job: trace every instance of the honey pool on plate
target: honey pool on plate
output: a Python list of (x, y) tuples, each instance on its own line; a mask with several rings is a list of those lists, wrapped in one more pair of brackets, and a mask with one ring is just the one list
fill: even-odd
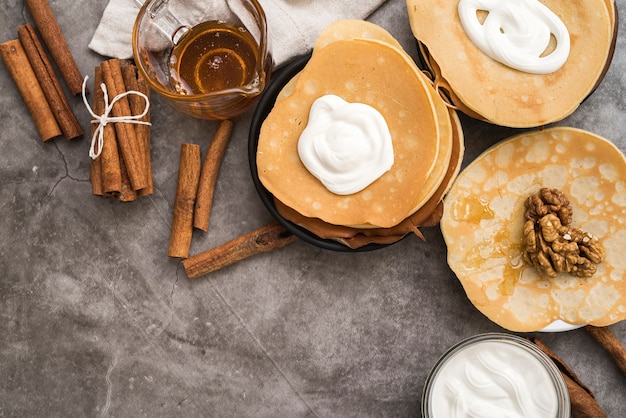
[(173, 49), (170, 58), (172, 87), (180, 94), (203, 94), (246, 86), (255, 80), (258, 59), (258, 46), (252, 35), (244, 28), (217, 21), (207, 21), (194, 26), (184, 35)]

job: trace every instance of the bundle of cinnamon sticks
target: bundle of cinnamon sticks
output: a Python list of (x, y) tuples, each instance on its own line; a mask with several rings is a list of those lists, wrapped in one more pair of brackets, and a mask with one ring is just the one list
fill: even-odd
[[(138, 124), (123, 122), (106, 123), (101, 129), (103, 137), (102, 149), (98, 149), (96, 144), (94, 151), (99, 155), (91, 161), (90, 177), (93, 196), (112, 197), (122, 202), (130, 202), (136, 200), (138, 196), (144, 196), (152, 194), (154, 190), (150, 152), (150, 126), (146, 124)], [(105, 111), (106, 104), (104, 91), (101, 85), (105, 86), (109, 102), (117, 97), (111, 111), (113, 117), (140, 116), (149, 104), (143, 97), (135, 94), (123, 95), (127, 92), (139, 92), (149, 99), (150, 93), (148, 83), (138, 74), (134, 63), (111, 58), (95, 68), (93, 101), (92, 107), (95, 114), (101, 116)], [(147, 112), (140, 120), (149, 124), (150, 114), (148, 106)], [(92, 127), (92, 135), (97, 135), (98, 124), (94, 123)]]
[(0, 44), (0, 54), (24, 101), (42, 140), (46, 141), (62, 135), (69, 140), (81, 137), (84, 132), (71, 107), (44, 47), (45, 43), (70, 91), (74, 96), (82, 92), (82, 77), (47, 0), (26, 0), (27, 7), (43, 40), (43, 43), (33, 25), (29, 24), (18, 27), (18, 38)]
[(282, 226), (277, 223), (271, 223), (241, 236), (219, 246), (189, 257), (189, 253), (194, 229), (208, 231), (212, 203), (219, 169), (233, 130), (233, 123), (229, 119), (220, 122), (209, 147), (203, 164), (202, 165), (200, 146), (195, 144), (182, 144), (180, 157), (178, 178), (168, 252), (168, 256), (181, 259), (187, 275), (191, 279), (210, 273), (257, 254), (280, 248), (294, 241), (295, 237)]

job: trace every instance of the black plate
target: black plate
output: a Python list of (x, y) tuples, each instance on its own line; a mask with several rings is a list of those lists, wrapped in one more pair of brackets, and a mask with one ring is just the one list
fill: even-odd
[(290, 232), (304, 241), (324, 249), (345, 252), (355, 252), (368, 251), (382, 248), (392, 244), (381, 244), (371, 243), (357, 249), (352, 249), (334, 240), (321, 238), (307, 230), (282, 217), (276, 209), (273, 195), (260, 183), (256, 162), (256, 157), (259, 135), (261, 126), (273, 107), (276, 99), (283, 87), (298, 73), (302, 70), (312, 55), (310, 53), (296, 58), (280, 70), (275, 73), (273, 79), (268, 86), (259, 100), (252, 118), (249, 134), (248, 153), (249, 163), (253, 181), (256, 189), (262, 201), (271, 214)]

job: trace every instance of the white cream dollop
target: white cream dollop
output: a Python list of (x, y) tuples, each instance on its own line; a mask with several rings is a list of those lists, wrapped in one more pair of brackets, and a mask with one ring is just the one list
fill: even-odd
[[(549, 74), (561, 68), (567, 60), (570, 50), (570, 38), (567, 28), (561, 19), (547, 7), (537, 0), (460, 0), (458, 4), (458, 13), (463, 27), (468, 36), (478, 48), (490, 57), (510, 67), (524, 72), (536, 74)], [(481, 25), (477, 14), (478, 10), (489, 13)], [(552, 35), (556, 41), (555, 49), (546, 54)]]
[(365, 103), (349, 103), (339, 96), (329, 94), (316, 99), (311, 108), (308, 122), (298, 141), (298, 151), (300, 159), (309, 172), (321, 181), (328, 190), (339, 195), (348, 195), (361, 191), (379, 178), (393, 166), (394, 154), (391, 136), (387, 123), (379, 111)]
[(557, 416), (558, 406), (557, 392), (549, 373), (537, 358), (522, 348), (508, 343), (495, 341), (483, 341), (464, 348), (457, 352), (442, 366), (434, 381), (430, 401), (434, 418), (442, 417), (451, 418), (471, 416), (477, 418), (497, 417), (520, 418), (526, 417), (541, 418), (553, 418)]

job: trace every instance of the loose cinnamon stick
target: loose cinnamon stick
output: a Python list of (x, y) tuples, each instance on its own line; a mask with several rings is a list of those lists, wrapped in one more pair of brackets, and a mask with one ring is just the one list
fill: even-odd
[(537, 338), (529, 339), (534, 343), (545, 353), (551, 358), (559, 369), (564, 379), (569, 391), (572, 411), (572, 415), (576, 418), (602, 418), (606, 416), (602, 409), (595, 399), (593, 392), (583, 383), (568, 365), (547, 346)]
[[(134, 191), (147, 187), (147, 182), (143, 165), (143, 156), (135, 132), (134, 125), (130, 123), (124, 123), (118, 122), (114, 123), (120, 150), (126, 166), (131, 185)], [(108, 93), (112, 101), (114, 97), (126, 92), (121, 68), (121, 62), (117, 59), (112, 59), (102, 63), (103, 74)], [(127, 95), (116, 101), (112, 108), (112, 114), (117, 117), (132, 116)]]
[(289, 232), (281, 225), (276, 222), (274, 222), (228, 242), (222, 245), (190, 257), (182, 261), (183, 266), (189, 279), (197, 278), (233, 264), (244, 259), (263, 252), (268, 252), (285, 246), (295, 241), (297, 238)]
[(43, 91), (46, 98), (65, 137), (69, 140), (77, 138), (84, 134), (83, 130), (68, 102), (64, 92), (45, 51), (34, 29), (29, 23), (18, 28), (18, 36), (30, 63)]
[(570, 395), (571, 410), (573, 418), (605, 418), (606, 415), (593, 396), (593, 395), (584, 390), (579, 384), (567, 375), (563, 374), (564, 379)]
[[(94, 77), (94, 92), (92, 100), (92, 108), (97, 115), (101, 115), (104, 111), (105, 104), (104, 101), (104, 93), (101, 88), (101, 84), (103, 83), (103, 77), (102, 70), (99, 66), (95, 68)], [(92, 194), (98, 196), (103, 196), (104, 194), (102, 172), (102, 155), (99, 156), (91, 160), (90, 173), (90, 180), (92, 184)], [(92, 138), (97, 129), (97, 124), (92, 124), (91, 132)], [(97, 148), (97, 141), (94, 150), (97, 154), (99, 150)]]
[[(135, 124), (134, 128), (143, 161), (142, 164), (147, 182), (147, 186), (137, 191), (137, 195), (145, 196), (153, 193), (153, 183), (150, 152), (150, 126), (143, 124)], [(149, 89), (145, 80), (138, 80), (136, 67), (132, 64), (126, 64), (122, 69), (125, 86), (127, 91), (134, 91), (142, 93), (149, 98)], [(139, 96), (135, 94), (129, 96), (129, 103), (132, 114), (136, 116), (142, 114), (146, 105), (145, 100)], [(146, 122), (150, 122), (150, 111), (140, 120)]]
[(626, 375), (626, 350), (624, 347), (613, 333), (608, 327), (600, 327), (586, 326), (585, 329), (611, 356), (620, 370)]
[(195, 144), (182, 144), (181, 148), (178, 177), (176, 193), (173, 212), (173, 216), (168, 249), (168, 257), (186, 258), (188, 256), (193, 232), (193, 212), (201, 168), (201, 153), (200, 146)]
[(35, 74), (19, 40), (15, 39), (0, 44), (0, 55), (4, 62), (22, 97), (38, 131), (41, 138), (44, 142), (61, 135), (61, 130), (47, 101)]
[(83, 78), (75, 62), (65, 38), (59, 26), (47, 0), (26, 0), (25, 3), (34, 21), (36, 26), (59, 69), (71, 93), (75, 95), (82, 93), (82, 86)]
[(219, 124), (207, 152), (202, 169), (196, 202), (194, 216), (194, 227), (204, 231), (208, 231), (208, 227), (216, 183), (220, 167), (225, 151), (230, 140), (233, 128), (233, 122), (229, 120), (223, 120)]

